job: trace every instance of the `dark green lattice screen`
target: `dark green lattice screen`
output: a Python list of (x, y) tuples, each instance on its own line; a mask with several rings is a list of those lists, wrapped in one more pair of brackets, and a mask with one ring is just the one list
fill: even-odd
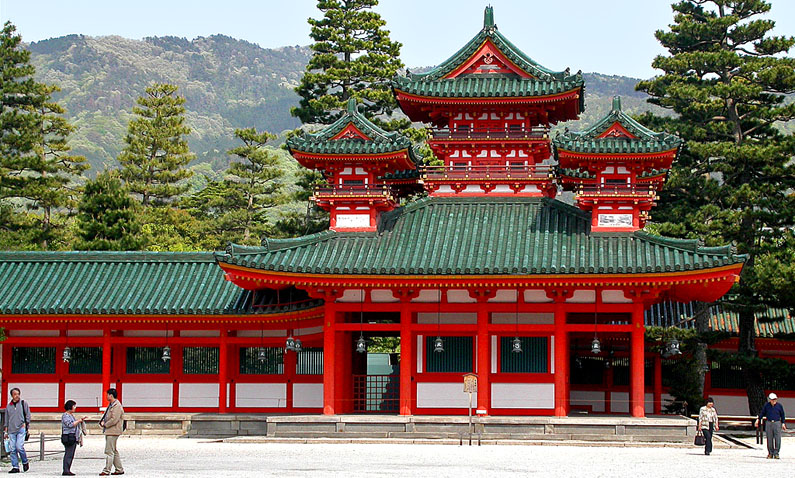
[[(613, 385), (624, 386), (630, 386), (630, 357), (614, 357), (610, 360), (613, 367)], [(644, 362), (644, 380), (646, 384), (651, 385), (654, 383), (654, 359), (650, 358), (646, 358)]]
[(55, 347), (12, 347), (12, 373), (17, 374), (54, 374), (56, 364), (55, 359), (56, 351)]
[(711, 383), (711, 388), (740, 389), (746, 388), (746, 385), (742, 371), (742, 367), (738, 364), (721, 364), (720, 362), (714, 361), (711, 366), (711, 371), (710, 375)]
[(183, 350), (183, 370), (184, 374), (218, 374), (219, 370), (219, 347), (185, 347)]
[(514, 337), (500, 337), (500, 349), (501, 353), (500, 364), (500, 371), (503, 373), (548, 373), (548, 341), (547, 337), (519, 337), (522, 348), (522, 353), (512, 353), (512, 346)]
[(170, 365), (171, 361), (162, 361), (163, 348), (159, 347), (128, 347), (126, 351), (126, 370), (128, 374), (168, 374), (170, 371)]
[(323, 375), (323, 348), (304, 348), (297, 356), (296, 374), (301, 375)]
[(258, 358), (259, 348), (255, 347), (240, 347), (240, 374), (262, 374), (267, 375), (280, 374), (284, 374), (284, 353), (282, 347), (265, 347), (265, 360), (261, 362)]
[(473, 371), (473, 337), (442, 337), (444, 344), (444, 352), (438, 353), (434, 351), (434, 341), (436, 337), (428, 336), (425, 338), (426, 372), (430, 373), (439, 372), (453, 372), (468, 373)]
[(71, 347), (72, 358), (69, 364), (69, 374), (102, 374), (102, 347)]

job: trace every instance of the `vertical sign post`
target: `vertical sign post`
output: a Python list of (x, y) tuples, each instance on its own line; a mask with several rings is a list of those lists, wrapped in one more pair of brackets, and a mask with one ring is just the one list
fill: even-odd
[(468, 418), (469, 422), (469, 444), (471, 445), (473, 428), (472, 417), (472, 394), (477, 391), (477, 375), (473, 373), (468, 373), (463, 376), (464, 388), (464, 392), (469, 394)]

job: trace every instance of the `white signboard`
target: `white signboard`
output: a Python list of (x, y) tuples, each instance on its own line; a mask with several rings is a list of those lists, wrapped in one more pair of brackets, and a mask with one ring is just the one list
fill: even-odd
[(631, 228), (633, 225), (633, 214), (599, 214), (598, 219), (598, 227), (608, 227)]
[(336, 217), (336, 228), (365, 228), (370, 227), (370, 218), (369, 214), (338, 214)]

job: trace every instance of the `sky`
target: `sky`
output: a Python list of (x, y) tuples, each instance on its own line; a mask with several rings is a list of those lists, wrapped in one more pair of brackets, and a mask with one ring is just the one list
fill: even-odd
[[(381, 0), (376, 9), (386, 21), (392, 39), (402, 43), (401, 58), (408, 67), (432, 66), (442, 62), (462, 46), (482, 28), (484, 6), (490, 3), (494, 6), (495, 20), (500, 32), (532, 58), (550, 69), (592, 72), (647, 78), (655, 74), (650, 62), (656, 55), (665, 53), (654, 37), (654, 30), (665, 29), (674, 20), (669, 0), (448, 0)], [(114, 35), (135, 39), (168, 35), (189, 38), (221, 34), (255, 43), (265, 48), (310, 44), (308, 17), (322, 17), (313, 0), (0, 0), (0, 20), (13, 22), (26, 43), (75, 33), (93, 36)], [(776, 21), (775, 35), (795, 35), (795, 0), (772, 0), (773, 8), (769, 16)]]

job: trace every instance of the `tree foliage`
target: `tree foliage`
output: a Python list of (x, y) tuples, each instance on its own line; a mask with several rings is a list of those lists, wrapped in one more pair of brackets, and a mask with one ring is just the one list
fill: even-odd
[(296, 91), (301, 98), (299, 106), (290, 111), (304, 123), (331, 123), (340, 116), (348, 99), (354, 97), (365, 102), (365, 116), (388, 115), (398, 107), (390, 86), (391, 79), (403, 65), (399, 57), (401, 44), (390, 40), (388, 30), (384, 29), (386, 23), (372, 8), (378, 4), (378, 0), (318, 0), (318, 8), (325, 15), (320, 19), (310, 19), (313, 55), (308, 64), (301, 82)]
[(122, 184), (119, 178), (111, 173), (106, 172), (98, 174), (95, 179), (87, 182), (78, 209), (77, 221), (78, 229), (78, 239), (75, 245), (77, 250), (140, 250), (144, 244), (139, 234), (141, 227), (138, 218), (136, 204)]
[[(759, 260), (777, 253), (790, 229), (795, 225), (795, 164), (791, 161), (795, 148), (794, 136), (782, 134), (777, 125), (795, 118), (795, 104), (785, 102), (785, 95), (795, 91), (795, 61), (785, 55), (795, 42), (795, 38), (770, 36), (775, 21), (760, 17), (770, 10), (770, 4), (763, 0), (685, 0), (673, 5), (675, 17), (669, 31), (658, 31), (655, 36), (670, 54), (655, 57), (652, 65), (664, 74), (640, 83), (637, 88), (651, 95), (649, 102), (675, 112), (679, 117), (660, 118), (648, 114), (641, 119), (648, 125), (674, 132), (686, 140), (686, 147), (671, 172), (655, 216), (663, 234), (703, 238), (710, 244), (734, 243), (740, 253), (749, 255), (740, 280), (726, 306), (738, 312), (740, 317), (740, 353), (754, 355), (754, 311), (770, 306), (795, 307), (791, 301), (791, 283), (780, 288), (764, 280), (775, 261)], [(761, 376), (747, 369), (750, 410), (753, 414), (764, 402)]]
[(188, 185), (180, 182), (190, 177), (194, 173), (185, 166), (196, 157), (190, 151), (185, 137), (190, 134), (190, 129), (185, 123), (184, 97), (176, 96), (177, 86), (169, 84), (157, 83), (146, 88), (145, 96), (139, 97), (133, 112), (137, 117), (130, 122), (125, 140), (126, 146), (118, 158), (122, 166), (121, 177), (131, 192), (140, 195), (143, 206), (169, 204), (177, 196), (187, 191)]

